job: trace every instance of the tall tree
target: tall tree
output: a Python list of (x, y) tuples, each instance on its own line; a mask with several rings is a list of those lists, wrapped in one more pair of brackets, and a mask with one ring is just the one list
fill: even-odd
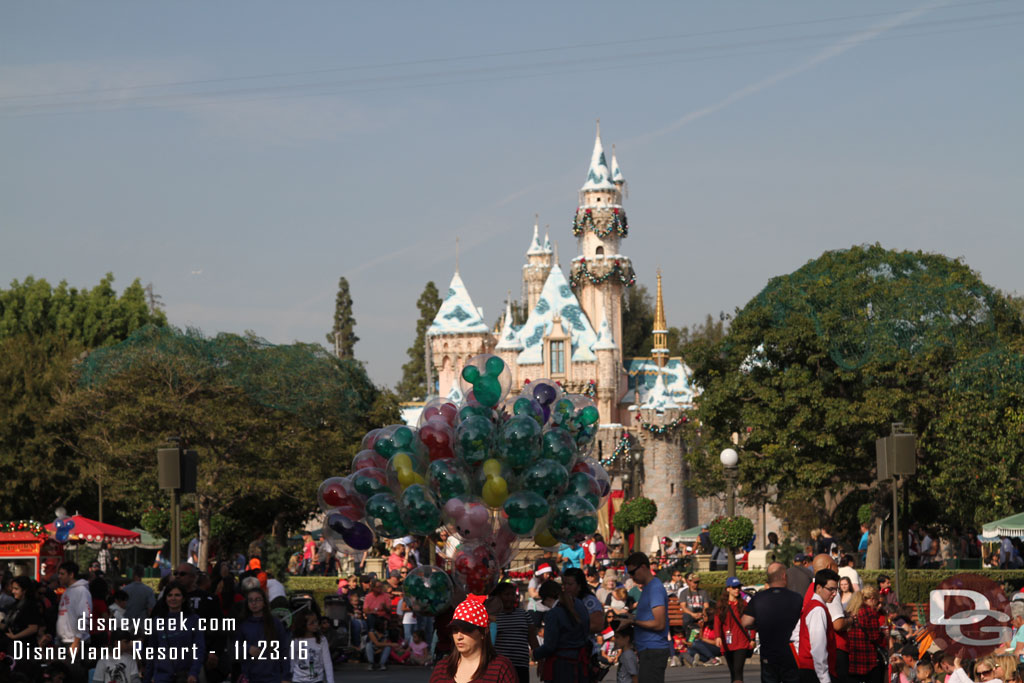
[(354, 333), (355, 321), (353, 314), (353, 303), (348, 282), (345, 277), (339, 277), (333, 326), (331, 332), (326, 335), (328, 343), (338, 358), (354, 358), (354, 344), (360, 340)]
[(428, 281), (416, 303), (419, 314), (416, 325), (414, 343), (406, 350), (409, 360), (402, 366), (403, 376), (395, 389), (400, 400), (406, 401), (424, 398), (428, 394), (426, 366), (426, 332), (440, 308), (442, 301), (434, 281)]
[(624, 358), (644, 357), (650, 355), (653, 341), (652, 335), (654, 320), (654, 300), (646, 286), (637, 284), (625, 290), (622, 299), (622, 352)]
[[(911, 486), (918, 509), (935, 514), (931, 519), (953, 525), (977, 521), (979, 505), (988, 509), (1004, 485), (1000, 467), (963, 466), (963, 454), (1019, 453), (1020, 394), (1024, 391), (1024, 326), (1013, 304), (984, 283), (964, 264), (933, 253), (888, 251), (876, 245), (827, 253), (791, 274), (775, 278), (733, 318), (728, 333), (717, 343), (707, 339), (690, 344), (688, 359), (701, 390), (693, 426), (699, 423), (704, 446), (688, 452), (697, 493), (722, 489), (718, 451), (739, 434), (743, 451), (739, 471), (742, 495), (751, 498), (776, 490), (781, 502), (795, 501), (829, 520), (851, 493), (876, 491), (874, 440), (890, 433), (890, 423), (901, 422), (918, 436), (920, 470), (928, 474), (928, 486)], [(999, 497), (999, 510), (1024, 502), (1017, 494)], [(1021, 467), (1019, 455), (1013, 455), (1008, 466)]]
[(718, 342), (724, 337), (727, 326), (727, 318), (723, 312), (716, 318), (709, 313), (703, 322), (692, 326), (669, 327), (668, 338), (668, 347), (672, 356), (680, 356), (685, 359), (688, 355), (687, 346), (698, 341)]
[(142, 510), (157, 497), (154, 461), (139, 454), (151, 453), (171, 436), (179, 435), (200, 454), (197, 493), (201, 559), (207, 556), (214, 514), (227, 512), (239, 499), (251, 500), (256, 507), (241, 512), (248, 518), (273, 526), (279, 539), (287, 528), (305, 520), (315, 509), (315, 490), (321, 480), (344, 470), (366, 430), (377, 426), (366, 419), (372, 410), (393, 422), (397, 415), (385, 415), (375, 389), (359, 362), (329, 357), (320, 346), (305, 344), (274, 346), (252, 336), (221, 335), (209, 340), (194, 331), (146, 328), (116, 347), (93, 352), (83, 366), (80, 383), (62, 396), (54, 415), (74, 435), (65, 442), (78, 456), (83, 477), (108, 477), (105, 495)]

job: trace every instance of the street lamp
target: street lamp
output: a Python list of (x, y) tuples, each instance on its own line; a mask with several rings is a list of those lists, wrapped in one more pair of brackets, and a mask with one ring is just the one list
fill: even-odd
[[(737, 451), (731, 448), (725, 448), (720, 455), (720, 460), (724, 468), (725, 476), (727, 484), (727, 516), (731, 518), (735, 515), (735, 492), (738, 469), (738, 463), (739, 459)], [(728, 548), (728, 570), (729, 576), (735, 576), (735, 548)]]

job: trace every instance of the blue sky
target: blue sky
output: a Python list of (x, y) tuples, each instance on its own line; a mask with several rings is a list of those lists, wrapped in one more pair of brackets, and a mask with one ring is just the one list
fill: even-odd
[(415, 330), (415, 300), (428, 279), (445, 289), (454, 267), (456, 237), (460, 237), (460, 273), (489, 323), (497, 318), (508, 290), (517, 295), (535, 212), (557, 242), (563, 267), (577, 252), (570, 228), (599, 116), (606, 148), (614, 142), (629, 188), (630, 235), (622, 247), (648, 287), (662, 266), (669, 324), (682, 325), (746, 304), (772, 276), (789, 272), (828, 250), (867, 242), (961, 257), (994, 287), (1021, 292), (1020, 254), (1024, 252), (1021, 122), (1024, 118), (1024, 7), (1011, 0), (919, 3), (724, 2), (450, 3), (91, 2), (3, 3), (0, 10), (0, 274), (5, 282), (30, 275), (89, 287), (111, 270), (122, 287), (137, 276), (161, 293), (171, 322), (212, 332), (252, 330), (274, 342), (321, 341), (330, 324), (338, 276), (350, 279), (360, 340), (355, 350), (378, 383), (394, 384)]

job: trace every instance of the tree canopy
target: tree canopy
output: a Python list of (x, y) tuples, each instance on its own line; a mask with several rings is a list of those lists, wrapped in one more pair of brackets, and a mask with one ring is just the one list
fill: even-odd
[[(854, 490), (876, 490), (874, 440), (890, 432), (890, 423), (900, 422), (919, 435), (919, 476), (910, 484), (916, 506), (936, 511), (935, 520), (949, 524), (973, 524), (1024, 503), (1024, 491), (1006, 492), (1006, 474), (1023, 468), (1020, 424), (1024, 379), (1020, 356), (1023, 327), (1016, 305), (984, 283), (963, 262), (928, 253), (888, 251), (878, 245), (828, 252), (791, 274), (775, 278), (736, 315), (721, 341), (701, 340), (688, 346), (688, 359), (701, 390), (693, 429), (700, 429), (703, 446), (689, 452), (698, 493), (721, 489), (721, 468), (716, 454), (738, 434), (742, 449), (739, 472), (743, 495), (754, 503), (776, 495), (779, 502), (798, 501), (825, 521)], [(957, 487), (971, 478), (976, 497), (957, 495)], [(978, 470), (964, 468), (965, 460), (988, 459), (988, 467)]]
[(408, 401), (424, 398), (428, 394), (426, 368), (426, 332), (440, 308), (442, 301), (434, 281), (428, 281), (416, 303), (419, 315), (417, 319), (413, 344), (407, 350), (408, 360), (402, 367), (402, 377), (395, 389), (400, 400)]

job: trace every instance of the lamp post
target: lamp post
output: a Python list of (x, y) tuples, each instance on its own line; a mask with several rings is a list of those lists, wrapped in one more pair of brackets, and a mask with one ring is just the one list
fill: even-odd
[[(731, 518), (735, 515), (735, 491), (738, 472), (738, 455), (737, 451), (731, 448), (725, 448), (720, 455), (720, 460), (724, 468), (725, 476), (727, 484), (727, 516)], [(730, 577), (735, 575), (735, 548), (728, 548), (728, 570)]]

